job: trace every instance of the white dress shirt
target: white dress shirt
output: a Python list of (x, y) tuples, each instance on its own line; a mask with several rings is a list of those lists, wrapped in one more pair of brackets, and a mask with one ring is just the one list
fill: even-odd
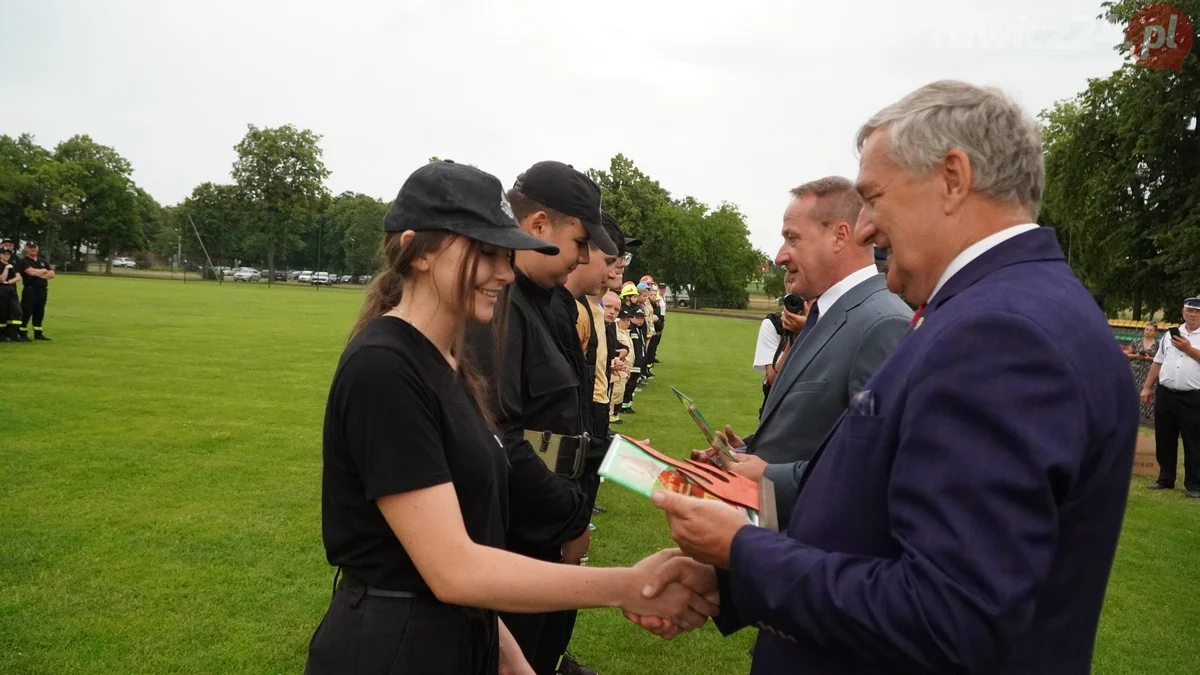
[(880, 273), (873, 262), (872, 264), (850, 274), (829, 288), (826, 292), (819, 296), (816, 302), (818, 310), (818, 321), (827, 314), (828, 310), (848, 291), (863, 282)]
[[(1160, 364), (1159, 383), (1173, 391), (1200, 391), (1200, 363), (1178, 349), (1171, 341), (1170, 335), (1168, 334), (1161, 339), (1159, 347), (1153, 362)], [(1179, 325), (1180, 336), (1187, 338), (1193, 347), (1200, 348), (1200, 329), (1189, 333), (1185, 325)]]
[(982, 239), (962, 251), (952, 260), (943, 273), (930, 296), (930, 302), (948, 281), (971, 262), (989, 250), (1009, 239), (1029, 231), (1036, 229), (1041, 226), (1034, 223), (1011, 226)]

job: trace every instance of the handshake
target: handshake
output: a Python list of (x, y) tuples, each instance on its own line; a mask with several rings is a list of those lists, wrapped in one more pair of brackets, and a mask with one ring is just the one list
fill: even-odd
[(696, 561), (677, 548), (660, 551), (642, 560), (631, 569), (633, 582), (629, 595), (621, 605), (625, 617), (652, 633), (669, 640), (681, 633), (702, 627), (709, 618), (719, 613), (719, 600), (715, 570), (712, 566)]

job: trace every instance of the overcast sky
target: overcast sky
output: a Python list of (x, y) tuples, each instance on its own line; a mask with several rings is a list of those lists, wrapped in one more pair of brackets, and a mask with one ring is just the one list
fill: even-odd
[(292, 123), (320, 133), (332, 192), (352, 190), (391, 200), (405, 177), (431, 155), (477, 164), (509, 185), (519, 172), (537, 160), (556, 159), (581, 167), (606, 167), (612, 154), (623, 153), (676, 196), (691, 195), (711, 205), (727, 199), (746, 213), (754, 244), (773, 256), (790, 187), (827, 174), (855, 174), (854, 132), (873, 112), (922, 84), (945, 77), (1004, 87), (1034, 113), (1119, 67), (1121, 30), (1097, 20), (1099, 0), (922, 1), (864, 0), (859, 2), (607, 0), (603, 2), (443, 0), (133, 2), (6, 0), (0, 6), (0, 134), (32, 133), (47, 148), (78, 132), (114, 147), (135, 166), (135, 180), (165, 205), (177, 203), (202, 181), (228, 182), (235, 146), (250, 123), (271, 126)]

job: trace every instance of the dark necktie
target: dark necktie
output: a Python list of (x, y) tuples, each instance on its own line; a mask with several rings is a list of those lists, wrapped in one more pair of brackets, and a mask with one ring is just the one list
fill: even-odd
[(795, 341), (794, 345), (799, 345), (805, 337), (816, 324), (819, 317), (819, 307), (817, 303), (813, 302), (804, 326)]

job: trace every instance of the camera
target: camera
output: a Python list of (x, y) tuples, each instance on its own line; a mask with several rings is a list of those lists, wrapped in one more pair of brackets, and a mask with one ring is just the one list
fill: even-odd
[(787, 294), (782, 300), (782, 304), (786, 310), (794, 314), (803, 314), (804, 308), (804, 300), (801, 296), (794, 294)]

